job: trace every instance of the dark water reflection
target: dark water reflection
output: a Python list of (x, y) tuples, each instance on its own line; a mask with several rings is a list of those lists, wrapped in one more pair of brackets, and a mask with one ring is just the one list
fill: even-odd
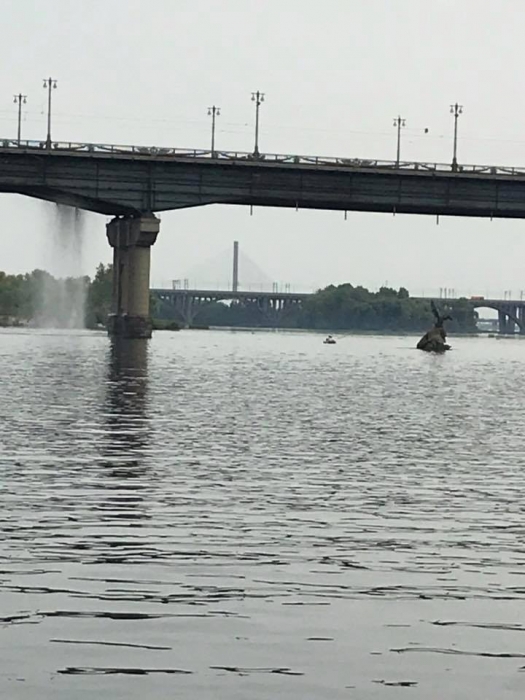
[(102, 334), (12, 333), (0, 331), (0, 361), (3, 372), (0, 447), (0, 698), (18, 699), (157, 698), (363, 698), (409, 697), (427, 700), (524, 697), (525, 685), (524, 561), (525, 345), (524, 341), (458, 340), (448, 357), (432, 358), (412, 350), (413, 338), (348, 338), (329, 348), (316, 336), (301, 334), (198, 333), (158, 334), (151, 343), (136, 341), (111, 345)]
[(108, 374), (106, 383), (107, 393), (107, 404), (104, 410), (104, 417), (106, 421), (106, 430), (101, 450), (106, 460), (106, 465), (111, 468), (111, 476), (119, 477), (135, 476), (138, 468), (143, 467), (146, 450), (151, 439), (151, 427), (147, 413), (148, 389), (148, 340), (120, 340), (111, 342), (108, 361)]

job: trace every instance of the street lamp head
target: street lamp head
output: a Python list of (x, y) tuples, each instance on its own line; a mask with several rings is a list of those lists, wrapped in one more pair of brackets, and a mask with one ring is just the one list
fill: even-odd
[(463, 111), (463, 106), (458, 104), (459, 103), (454, 103), (456, 104), (450, 105), (450, 113), (453, 114), (458, 115), (462, 113)]
[(50, 78), (43, 80), (43, 87), (46, 88), (52, 87), (50, 88), (56, 89), (57, 87), (57, 80)]

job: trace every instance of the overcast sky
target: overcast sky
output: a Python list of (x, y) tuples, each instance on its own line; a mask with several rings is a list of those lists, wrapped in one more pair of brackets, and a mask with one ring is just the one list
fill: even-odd
[[(402, 159), (451, 162), (453, 121), (448, 108), (456, 100), (465, 107), (459, 122), (459, 162), (525, 166), (525, 93), (523, 88), (525, 1), (517, 0), (279, 0), (0, 0), (3, 30), (0, 46), (0, 137), (16, 136), (14, 93), (28, 94), (22, 130), (25, 138), (46, 138), (44, 75), (59, 80), (54, 96), (53, 140), (208, 148), (211, 129), (206, 107), (220, 105), (216, 145), (222, 149), (253, 150), (254, 109), (249, 94), (258, 88), (267, 95), (261, 110), (260, 150), (270, 152), (395, 159), (396, 135), (392, 119), (399, 114), (406, 119), (402, 142)], [(419, 293), (447, 287), (473, 295), (525, 290), (525, 221), (494, 221), (435, 217), (349, 213), (346, 222), (341, 212), (313, 212), (257, 208), (251, 217), (248, 207), (215, 206), (162, 214), (161, 233), (152, 253), (152, 283), (160, 284), (176, 278), (201, 276), (228, 279), (227, 251), (235, 240), (269, 278), (301, 289), (346, 281), (376, 287), (386, 282)], [(16, 196), (0, 195), (1, 247), (0, 268), (13, 273), (51, 264), (49, 254), (54, 222), (47, 204)], [(88, 215), (85, 227), (82, 266), (87, 273), (111, 256), (105, 237), (105, 216)], [(213, 266), (218, 259), (225, 259), (223, 270)]]

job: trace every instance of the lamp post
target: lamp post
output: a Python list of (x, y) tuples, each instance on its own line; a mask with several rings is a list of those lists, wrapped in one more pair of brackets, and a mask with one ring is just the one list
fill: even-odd
[(264, 101), (264, 93), (258, 92), (252, 92), (251, 100), (255, 102), (256, 111), (255, 126), (255, 139), (254, 156), (259, 156), (259, 111), (261, 103)]
[(22, 110), (22, 104), (26, 104), (27, 100), (26, 96), (20, 93), (20, 94), (14, 96), (14, 103), (18, 105), (18, 121), (17, 140), (19, 147), (21, 140), (21, 132)]
[(46, 147), (51, 149), (51, 114), (52, 94), (52, 90), (57, 88), (57, 80), (50, 77), (43, 80), (43, 87), (48, 90), (48, 107), (47, 130)]
[(450, 106), (450, 112), (454, 117), (454, 130), (453, 149), (452, 170), (455, 171), (457, 170), (457, 130), (458, 118), (463, 110), (463, 106), (456, 103)]
[(396, 162), (396, 166), (399, 167), (400, 159), (401, 132), (401, 128), (406, 126), (406, 119), (399, 117), (395, 118), (393, 123), (394, 127), (397, 127), (397, 149)]
[(211, 153), (213, 157), (215, 153), (215, 134), (216, 120), (216, 116), (220, 116), (220, 108), (214, 105), (208, 108), (208, 116), (212, 116), (212, 122), (211, 145)]

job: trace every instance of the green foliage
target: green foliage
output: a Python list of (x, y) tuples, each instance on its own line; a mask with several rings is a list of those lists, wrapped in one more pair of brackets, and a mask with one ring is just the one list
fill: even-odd
[[(344, 284), (336, 287), (330, 286), (316, 293), (304, 303), (302, 323), (308, 328), (349, 330), (419, 332), (428, 329), (434, 321), (428, 302), (411, 298), (405, 287), (398, 290), (383, 287), (375, 294), (360, 286), (354, 287), (350, 284)], [(448, 303), (447, 311), (454, 319), (447, 323), (447, 330), (459, 332), (476, 332), (475, 314), (469, 302), (465, 299)]]
[[(41, 310), (43, 301), (44, 293), (52, 295), (52, 287), (56, 280), (47, 272), (37, 269), (32, 272), (21, 275), (9, 275), (0, 271), (0, 316), (4, 321), (11, 319), (21, 322), (28, 321), (37, 316)], [(71, 287), (67, 290), (71, 293)]]
[(22, 275), (9, 275), (0, 271), (0, 324), (23, 323), (38, 319), (44, 312), (45, 302), (47, 315), (51, 309), (60, 318), (65, 307), (82, 306), (74, 300), (86, 299), (86, 313), (85, 322), (88, 327), (95, 327), (99, 324), (104, 324), (109, 313), (111, 304), (112, 274), (111, 266), (99, 265), (92, 282), (88, 276), (58, 280), (46, 271), (37, 269)]
[[(270, 309), (261, 309), (256, 303), (236, 301), (229, 303), (214, 302), (201, 306), (195, 321), (199, 326), (275, 326), (329, 330), (348, 330), (390, 332), (422, 332), (431, 327), (434, 321), (428, 302), (411, 298), (405, 287), (398, 290), (385, 287), (374, 293), (361, 286), (355, 286), (347, 283), (337, 286), (331, 285), (311, 296), (302, 306), (291, 306), (283, 312), (276, 313)], [(9, 275), (0, 271), (0, 323), (26, 322), (37, 318), (42, 311), (44, 295), (49, 306), (59, 309), (64, 300), (80, 295), (86, 298), (86, 326), (93, 328), (105, 323), (111, 310), (112, 290), (112, 266), (100, 264), (92, 281), (87, 277), (66, 279), (60, 282), (47, 272), (38, 270), (22, 275)], [(476, 332), (476, 313), (467, 299), (461, 299), (440, 309), (453, 317), (445, 326), (451, 332)], [(178, 320), (173, 306), (151, 295), (151, 315), (160, 322), (157, 327), (176, 329)]]
[(97, 268), (94, 279), (90, 284), (88, 289), (86, 303), (86, 326), (91, 328), (95, 327), (99, 324), (105, 324), (108, 316), (111, 311), (112, 293), (112, 264), (106, 266), (101, 263)]
[[(276, 314), (270, 310), (266, 312), (253, 303), (237, 301), (231, 303), (213, 302), (201, 306), (195, 319), (197, 323), (209, 326), (254, 327), (261, 326), (278, 326), (292, 328), (304, 328), (324, 330), (348, 330), (378, 332), (423, 332), (432, 327), (434, 321), (429, 302), (410, 298), (408, 291), (404, 288), (397, 290), (385, 287), (374, 293), (361, 286), (355, 286), (347, 283), (337, 286), (331, 285), (311, 296), (302, 306), (290, 307), (284, 312)], [(443, 313), (448, 313), (454, 318), (445, 325), (448, 331), (455, 332), (476, 332), (476, 315), (466, 298), (455, 302), (447, 302), (448, 306), (442, 308)], [(160, 303), (158, 309), (161, 319), (174, 318), (174, 306)]]

